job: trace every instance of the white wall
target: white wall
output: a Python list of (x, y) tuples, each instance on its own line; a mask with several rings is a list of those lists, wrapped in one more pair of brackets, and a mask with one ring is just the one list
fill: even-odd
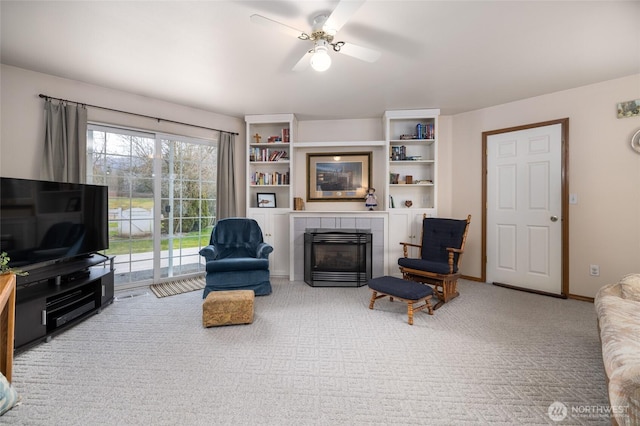
[[(481, 133), (486, 131), (569, 117), (569, 191), (578, 195), (578, 204), (569, 206), (570, 294), (592, 297), (602, 285), (618, 280), (623, 274), (640, 271), (640, 156), (629, 147), (629, 138), (640, 126), (640, 117), (616, 119), (616, 103), (640, 98), (640, 73), (632, 76), (457, 115), (440, 117), (438, 164), (438, 206), (440, 215), (454, 217), (473, 215), (463, 266), (464, 275), (481, 277)], [(238, 184), (245, 188), (245, 142), (243, 118), (231, 117), (135, 95), (2, 65), (0, 69), (0, 174), (4, 176), (38, 178), (42, 154), (43, 118), (41, 93), (52, 96), (179, 121), (237, 132)], [(383, 140), (382, 117), (361, 120), (300, 121), (297, 140), (309, 142), (330, 141)], [(211, 137), (208, 133), (198, 129), (89, 108), (89, 120), (198, 137)], [(304, 158), (295, 171), (295, 179), (303, 183), (305, 178)], [(600, 264), (601, 277), (589, 277), (589, 264)], [(375, 147), (375, 166), (380, 168), (385, 154)], [(244, 194), (239, 194), (241, 212), (244, 211)], [(383, 175), (373, 183), (384, 186)]]
[[(0, 70), (0, 176), (39, 179), (43, 152), (44, 126), (43, 100), (38, 95), (43, 94), (53, 97), (74, 100), (94, 105), (213, 128), (240, 133), (236, 136), (237, 146), (237, 169), (238, 183), (243, 189), (245, 184), (244, 162), (245, 142), (243, 118), (237, 118), (166, 102), (132, 94), (30, 71), (2, 64)], [(95, 108), (88, 108), (88, 117), (90, 121), (207, 139), (212, 139), (215, 134), (211, 131), (119, 113), (111, 112)], [(245, 197), (241, 192), (238, 207), (240, 212), (244, 211)]]
[[(567, 177), (570, 192), (578, 195), (578, 203), (569, 207), (569, 294), (592, 297), (603, 284), (617, 281), (624, 274), (640, 271), (640, 156), (630, 148), (630, 138), (640, 127), (640, 117), (618, 119), (616, 115), (616, 103), (640, 98), (640, 73), (632, 76), (510, 103), (453, 116), (452, 199), (454, 217), (471, 213), (473, 217), (462, 269), (465, 275), (481, 277), (481, 160), (482, 132), (569, 117), (569, 161)], [(600, 277), (594, 277), (589, 275), (589, 264), (600, 264)]]
[(382, 111), (379, 118), (361, 119), (325, 120), (316, 120), (298, 121), (298, 135), (297, 142), (331, 142), (354, 141), (380, 141), (384, 140), (383, 128)]

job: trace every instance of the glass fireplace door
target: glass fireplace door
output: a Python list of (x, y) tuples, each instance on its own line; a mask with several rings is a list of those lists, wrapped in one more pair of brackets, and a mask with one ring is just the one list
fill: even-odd
[(371, 277), (371, 246), (372, 236), (369, 230), (348, 230), (312, 229), (305, 232), (305, 282), (312, 286), (363, 286)]

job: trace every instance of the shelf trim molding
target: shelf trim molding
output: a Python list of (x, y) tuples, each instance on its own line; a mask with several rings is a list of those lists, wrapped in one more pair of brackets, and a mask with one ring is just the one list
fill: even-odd
[(384, 141), (332, 141), (328, 142), (296, 142), (292, 144), (293, 149), (306, 148), (312, 148), (335, 147), (384, 147), (387, 143)]

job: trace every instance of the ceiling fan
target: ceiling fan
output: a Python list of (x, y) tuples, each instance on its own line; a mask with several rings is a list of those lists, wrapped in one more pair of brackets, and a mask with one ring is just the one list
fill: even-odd
[(341, 0), (330, 15), (319, 15), (314, 18), (310, 34), (257, 14), (251, 15), (250, 20), (254, 23), (275, 29), (305, 41), (311, 41), (313, 46), (296, 64), (293, 68), (294, 71), (302, 71), (310, 65), (317, 71), (326, 71), (331, 64), (330, 50), (372, 63), (378, 60), (381, 55), (379, 51), (342, 41), (334, 41), (337, 33), (357, 10), (366, 0), (353, 1), (349, 0)]

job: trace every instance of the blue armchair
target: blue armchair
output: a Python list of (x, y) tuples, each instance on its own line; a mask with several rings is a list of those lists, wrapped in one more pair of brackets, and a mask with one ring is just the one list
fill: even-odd
[(271, 293), (272, 289), (270, 281), (269, 264), (268, 256), (273, 251), (273, 247), (263, 241), (263, 235), (260, 227), (254, 219), (244, 218), (226, 218), (218, 221), (212, 232), (209, 245), (201, 249), (199, 253), (206, 259), (206, 284), (203, 294), (204, 299), (210, 291), (233, 290), (254, 290), (256, 296), (267, 295)]

